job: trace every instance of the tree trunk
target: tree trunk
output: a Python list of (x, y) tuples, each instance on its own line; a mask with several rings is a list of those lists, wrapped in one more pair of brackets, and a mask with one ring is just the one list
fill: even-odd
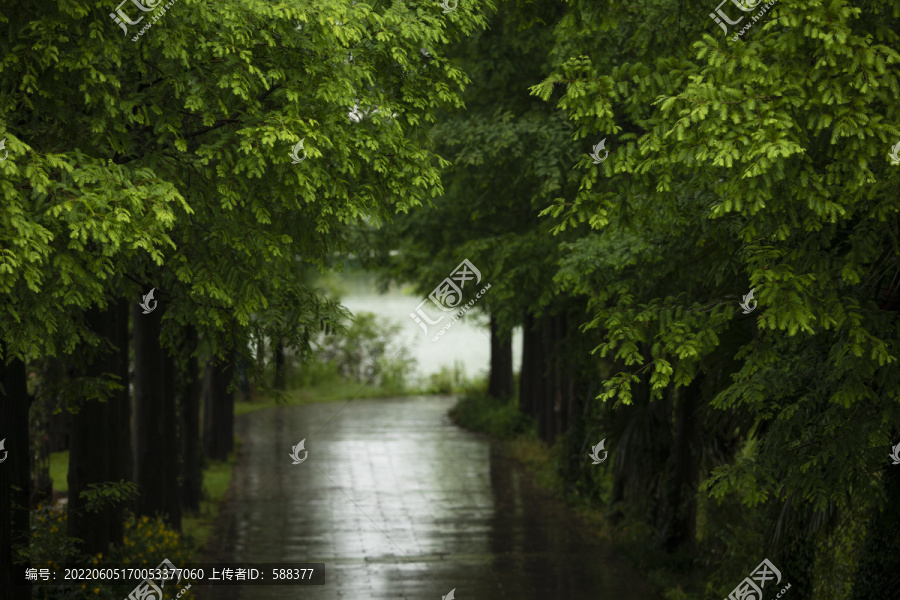
[(520, 373), (519, 398), (519, 408), (522, 413), (533, 418), (537, 418), (537, 400), (538, 393), (537, 384), (539, 380), (537, 374), (539, 350), (539, 335), (535, 330), (535, 320), (531, 315), (526, 313), (523, 325), (523, 336), (522, 365)]
[(41, 505), (52, 504), (53, 488), (50, 470), (51, 440), (50, 442), (51, 416), (56, 405), (56, 399), (52, 393), (54, 386), (58, 386), (61, 377), (55, 376), (54, 367), (57, 362), (51, 359), (43, 359), (38, 362), (37, 370), (39, 373), (37, 385), (34, 391), (35, 400), (31, 407), (30, 421), (31, 427), (30, 436), (33, 441), (32, 447), (34, 460), (32, 465), (33, 473), (32, 486), (33, 484), (30, 506), (33, 509)]
[(548, 336), (547, 347), (548, 367), (552, 369), (548, 377), (548, 383), (550, 387), (547, 399), (551, 401), (548, 405), (548, 433), (547, 444), (554, 444), (559, 437), (565, 434), (567, 418), (566, 413), (569, 404), (563, 400), (567, 393), (569, 381), (566, 375), (566, 358), (561, 351), (561, 343), (564, 338), (566, 321), (563, 313), (548, 318)]
[(664, 504), (661, 509), (662, 515), (662, 525), (658, 532), (661, 546), (668, 552), (672, 552), (681, 547), (693, 547), (696, 535), (696, 522), (698, 475), (698, 464), (693, 450), (697, 442), (697, 413), (700, 403), (701, 381), (699, 377), (685, 388), (679, 388), (680, 395), (675, 416), (675, 437), (671, 455), (672, 466), (668, 471)]
[(208, 365), (207, 372), (208, 383), (204, 401), (204, 430), (203, 437), (206, 456), (214, 460), (226, 461), (233, 448), (233, 435), (234, 400), (233, 393), (228, 392), (228, 387), (232, 380), (234, 360), (234, 353), (230, 352), (229, 357), (226, 361), (217, 365)]
[(791, 586), (790, 593), (794, 600), (811, 600), (815, 597), (812, 594), (817, 546), (816, 536), (809, 528), (813, 512), (809, 505), (801, 503), (797, 506), (792, 504), (791, 498), (782, 503), (772, 502), (772, 509), (782, 513), (781, 532), (776, 535), (775, 552), (771, 559), (783, 574), (783, 584), (789, 582)]
[(177, 480), (178, 468), (172, 459), (177, 449), (177, 426), (173, 376), (173, 363), (166, 355), (160, 344), (162, 308), (145, 315), (135, 305), (134, 310), (134, 340), (136, 428), (136, 477), (139, 493), (137, 504), (137, 514), (143, 516), (162, 514), (168, 525), (180, 531), (179, 493)]
[(500, 399), (511, 399), (514, 393), (513, 376), (512, 343), (512, 333), (508, 332), (500, 337), (497, 318), (492, 315), (490, 319), (491, 346), (490, 363), (490, 371), (488, 387), (488, 395), (493, 398)]
[(283, 340), (279, 339), (276, 343), (274, 350), (274, 369), (273, 388), (278, 391), (285, 391), (285, 357)]
[[(633, 485), (633, 481), (639, 479), (633, 466), (617, 458), (618, 451), (610, 460), (613, 471), (613, 479), (610, 499), (605, 516), (613, 527), (623, 521), (625, 515), (623, 508), (629, 491)], [(645, 376), (641, 376), (638, 383), (634, 387), (631, 406), (623, 406), (617, 410), (613, 409), (611, 403), (607, 404), (605, 408), (610, 430), (616, 432), (620, 445), (625, 442), (625, 432), (628, 427), (628, 423), (634, 419), (642, 401), (646, 402), (649, 394), (649, 379)], [(608, 442), (607, 447), (612, 448), (612, 444)], [(608, 436), (602, 438), (610, 441)], [(617, 450), (622, 451), (620, 446)]]
[[(87, 512), (87, 502), (80, 495), (89, 489), (89, 485), (117, 481), (128, 478), (128, 467), (123, 464), (130, 454), (127, 362), (123, 362), (123, 351), (127, 359), (127, 304), (113, 301), (106, 310), (92, 309), (85, 314), (89, 326), (101, 339), (100, 346), (90, 349), (83, 370), (85, 377), (117, 376), (122, 389), (111, 393), (105, 401), (87, 400), (82, 403), (77, 413), (72, 415), (68, 480), (69, 491), (67, 535), (82, 539), (84, 543), (82, 550), (90, 555), (108, 551), (110, 543), (121, 544), (124, 525), (123, 507), (104, 504), (97, 512)], [(96, 435), (101, 430), (105, 435)]]
[(540, 439), (549, 445), (554, 441), (554, 408), (556, 399), (555, 374), (551, 372), (552, 360), (553, 333), (554, 329), (552, 321), (553, 317), (543, 316), (536, 320), (539, 342), (536, 361), (536, 370), (538, 397), (538, 434)]
[(610, 500), (608, 506), (606, 517), (609, 523), (614, 526), (620, 523), (624, 517), (624, 513), (622, 509), (625, 498), (625, 490), (627, 482), (627, 470), (623, 467), (615, 467), (613, 475), (613, 483)]
[(852, 600), (881, 600), (895, 596), (900, 587), (900, 513), (897, 509), (900, 504), (900, 468), (888, 464), (885, 459), (886, 466), (882, 471), (885, 499), (883, 506), (879, 507), (870, 521), (858, 566), (851, 596)]
[(0, 440), (4, 440), (4, 450), (0, 450), (0, 504), (0, 587), (6, 600), (29, 600), (31, 596), (31, 586), (15, 576), (13, 571), (14, 551), (20, 548), (26, 549), (30, 538), (28, 503), (30, 496), (30, 450), (28, 413), (30, 401), (27, 391), (26, 364), (17, 358), (9, 362), (6, 345), (0, 345), (0, 434)]
[(543, 316), (537, 319), (526, 314), (523, 339), (523, 359), (520, 377), (519, 403), (521, 411), (537, 420), (539, 438), (546, 443), (552, 444), (556, 435), (556, 425), (557, 407), (561, 405), (562, 400), (560, 384), (556, 372), (554, 357), (555, 342), (558, 335), (558, 323), (556, 317)]
[(163, 465), (160, 476), (164, 484), (163, 505), (163, 513), (169, 526), (177, 531), (181, 532), (181, 520), (182, 516), (179, 478), (180, 422), (177, 399), (178, 389), (176, 382), (177, 367), (174, 357), (163, 352), (163, 389), (162, 422), (166, 424), (162, 438), (164, 448), (171, 449), (166, 454), (173, 457), (173, 462)]
[[(119, 383), (125, 388), (115, 393), (115, 402), (110, 406), (108, 444), (110, 456), (109, 475), (110, 481), (133, 481), (131, 422), (131, 403), (129, 367), (129, 314), (130, 300), (124, 298), (117, 301), (115, 308), (115, 318), (113, 331), (115, 348), (114, 365), (115, 373), (119, 378)], [(110, 512), (110, 538), (113, 543), (122, 545), (124, 533), (125, 509), (132, 503), (124, 503), (112, 508)]]
[[(62, 404), (58, 392), (48, 399), (47, 407), (51, 412), (48, 416), (48, 449), (50, 453), (68, 450), (71, 431), (71, 414), (66, 410), (62, 410), (58, 413), (52, 412)], [(62, 357), (50, 357), (43, 360), (43, 366), (41, 374), (41, 384), (48, 387), (58, 385), (66, 376), (66, 363)]]
[[(202, 452), (200, 444), (200, 402), (202, 391), (202, 382), (200, 376), (199, 362), (196, 356), (190, 356), (180, 395), (183, 471), (181, 490), (182, 506), (187, 510), (193, 512), (199, 511), (202, 494)], [(187, 343), (186, 352), (191, 353), (196, 350), (198, 338), (196, 329), (189, 327), (187, 333)]]

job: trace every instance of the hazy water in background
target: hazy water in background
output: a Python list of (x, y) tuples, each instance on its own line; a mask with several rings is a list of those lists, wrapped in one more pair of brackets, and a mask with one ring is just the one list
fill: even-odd
[[(478, 310), (478, 303), (490, 294), (490, 289), (457, 321), (437, 341), (431, 340), (449, 319), (444, 319), (440, 324), (429, 326), (427, 336), (410, 316), (426, 296), (405, 295), (400, 288), (393, 287), (385, 294), (380, 294), (376, 285), (376, 278), (368, 274), (340, 274), (338, 280), (343, 292), (340, 299), (342, 304), (355, 314), (364, 311), (375, 313), (382, 321), (387, 320), (399, 326), (398, 340), (406, 345), (417, 362), (417, 376), (425, 376), (438, 372), (443, 367), (453, 368), (455, 362), (461, 363), (468, 378), (488, 374), (490, 359), (490, 330), (488, 316)], [(514, 370), (518, 371), (521, 361), (522, 335), (518, 328), (513, 335), (513, 358)], [(426, 309), (433, 319), (436, 312), (433, 306), (429, 311), (426, 304)]]

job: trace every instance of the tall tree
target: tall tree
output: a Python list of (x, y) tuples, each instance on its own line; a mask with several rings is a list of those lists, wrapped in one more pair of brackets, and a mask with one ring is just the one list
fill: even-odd
[[(451, 59), (475, 81), (465, 93), (466, 112), (442, 112), (440, 121), (431, 132), (438, 153), (448, 160), (446, 193), (433, 203), (433, 209), (412, 211), (376, 233), (363, 232), (364, 246), (376, 249), (375, 257), (368, 263), (397, 280), (415, 282), (418, 292), (429, 294), (464, 259), (468, 259), (492, 286), (473, 308), (490, 316), (491, 326), (484, 331), (491, 339), (492, 355), (490, 376), (492, 394), (502, 396), (512, 393), (508, 362), (500, 352), (514, 327), (522, 324), (527, 312), (534, 316), (553, 298), (553, 266), (559, 241), (548, 236), (537, 215), (559, 190), (571, 183), (560, 167), (575, 157), (564, 145), (571, 132), (566, 121), (529, 94), (528, 87), (541, 78), (547, 64), (546, 49), (553, 31), (537, 27), (529, 29), (511, 3), (504, 3), (492, 18), (491, 27), (440, 53), (432, 48), (424, 49), (435, 59)], [(544, 371), (526, 373), (525, 358), (520, 377), (545, 377)], [(545, 18), (552, 20), (557, 8), (542, 4)], [(527, 326), (524, 343), (532, 351)], [(520, 394), (531, 394), (531, 388), (520, 387)]]
[(233, 448), (233, 422), (234, 392), (229, 389), (232, 385), (234, 371), (232, 355), (228, 359), (217, 362), (210, 362), (206, 368), (206, 381), (204, 399), (204, 409), (203, 442), (206, 456), (214, 460), (225, 461)]
[[(89, 509), (86, 493), (91, 491), (91, 486), (130, 479), (131, 464), (130, 403), (128, 388), (128, 306), (121, 301), (111, 301), (104, 309), (94, 308), (86, 313), (86, 324), (98, 337), (99, 343), (88, 351), (79, 367), (85, 380), (108, 380), (110, 385), (101, 388), (97, 395), (83, 395), (77, 407), (69, 406), (72, 412), (72, 433), (70, 438), (68, 484), (69, 494), (67, 527), (68, 535), (84, 541), (83, 551), (92, 554), (106, 552), (111, 543), (121, 544), (124, 531), (124, 504), (120, 501), (105, 502)], [(97, 435), (97, 431), (103, 431), (105, 435)], [(92, 389), (89, 382), (85, 389)]]
[[(166, 319), (148, 331), (143, 313), (136, 334), (140, 355), (154, 358), (154, 369), (144, 366), (136, 392), (145, 399), (175, 390), (167, 380), (157, 389), (150, 373), (172, 375), (157, 365), (173, 354), (173, 336), (185, 325), (197, 326), (205, 355), (222, 355), (246, 336), (252, 314), (259, 316), (259, 333), (301, 347), (324, 321), (337, 320), (341, 311), (293, 276), (297, 259), (321, 266), (349, 223), (360, 218), (386, 219), (435, 195), (441, 186), (419, 127), (443, 104), (458, 104), (462, 74), (445, 61), (426, 61), (419, 50), (424, 44), (439, 46), (486, 22), (474, 7), (463, 7), (446, 16), (436, 7), (426, 14), (398, 2), (389, 6), (332, 0), (312, 7), (247, 0), (219, 5), (192, 4), (176, 18), (161, 7), (134, 26), (126, 7), (109, 19), (109, 7), (26, 1), (0, 9), (0, 19), (8, 25), (0, 76), (0, 131), (10, 156), (0, 164), (0, 336), (3, 364), (73, 351), (93, 336), (80, 325), (82, 312), (126, 291), (118, 276), (126, 273), (144, 289), (167, 290)], [(170, 403), (154, 414), (143, 400), (137, 431), (146, 425), (171, 436), (177, 428)], [(353, 127), (346, 115), (356, 98), (389, 109), (370, 126)], [(146, 439), (139, 444), (137, 479), (153, 471)], [(149, 502), (144, 509), (162, 509), (174, 522), (176, 510), (167, 502), (177, 495), (166, 483), (166, 502)], [(27, 432), (27, 410), (12, 410), (9, 427)], [(289, 149), (306, 140), (302, 166), (290, 165)], [(27, 468), (12, 483), (27, 490)], [(161, 492), (141, 488), (142, 498)]]
[(181, 491), (181, 503), (184, 509), (194, 512), (199, 510), (202, 497), (202, 472), (203, 456), (201, 442), (201, 424), (200, 420), (201, 410), (202, 382), (198, 358), (195, 353), (199, 341), (195, 328), (189, 327), (184, 332), (182, 360), (179, 364), (179, 411), (182, 448)]
[(137, 514), (151, 516), (162, 515), (170, 526), (177, 530), (181, 528), (180, 495), (178, 484), (179, 465), (177, 461), (179, 445), (175, 390), (175, 361), (160, 344), (160, 335), (165, 307), (157, 305), (157, 309), (146, 315), (136, 304), (133, 308), (135, 416), (136, 433), (135, 477), (139, 492)]
[[(576, 169), (582, 173), (579, 194), (558, 198), (547, 214), (558, 219), (556, 232), (583, 231), (584, 270), (565, 273), (571, 290), (589, 286), (596, 291), (589, 328), (599, 328), (607, 339), (597, 350), (626, 364), (608, 380), (600, 399), (629, 402), (638, 371), (650, 371), (651, 397), (662, 398), (669, 387), (689, 387), (732, 335), (742, 336), (733, 379), (716, 391), (711, 405), (720, 409), (739, 408), (754, 419), (742, 436), (757, 435), (748, 458), (717, 469), (704, 487), (720, 497), (740, 493), (750, 506), (772, 497), (800, 512), (780, 539), (801, 539), (804, 524), (831, 502), (846, 510), (854, 503), (874, 504), (890, 424), (898, 422), (900, 320), (883, 302), (897, 293), (899, 206), (894, 192), (900, 172), (887, 161), (887, 151), (898, 138), (898, 13), (894, 4), (882, 1), (836, 11), (831, 4), (813, 1), (800, 10), (778, 3), (737, 42), (722, 38), (718, 26), (705, 19), (683, 19), (678, 3), (662, 0), (615, 10), (604, 5), (587, 18), (587, 2), (572, 0), (572, 12), (557, 24), (556, 65), (533, 93), (554, 103), (577, 127), (575, 139), (605, 140), (609, 155), (598, 168), (588, 157), (588, 144)], [(753, 289), (757, 314), (746, 318), (739, 313), (739, 301)], [(795, 563), (797, 580), (812, 581), (812, 559)], [(795, 593), (801, 598), (813, 595), (808, 587)], [(641, 343), (650, 344), (650, 354), (640, 352)]]
[(514, 393), (513, 370), (512, 335), (510, 330), (501, 333), (496, 317), (492, 315), (490, 322), (490, 369), (488, 387), (487, 391), (489, 396), (500, 399), (507, 399), (512, 398)]

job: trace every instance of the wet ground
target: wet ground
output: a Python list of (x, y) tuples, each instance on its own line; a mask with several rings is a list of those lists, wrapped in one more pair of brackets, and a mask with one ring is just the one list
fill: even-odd
[[(532, 485), (520, 467), (504, 457), (499, 445), (455, 426), (445, 414), (455, 401), (446, 397), (415, 397), (320, 404), (253, 413), (237, 419), (236, 430), (243, 443), (232, 486), (230, 501), (218, 532), (215, 559), (252, 562), (325, 562), (326, 584), (319, 586), (260, 586), (225, 589), (217, 585), (211, 597), (247, 600), (305, 599), (314, 600), (364, 600), (375, 598), (438, 600), (455, 588), (455, 600), (658, 600), (638, 574), (602, 544), (583, 535), (583, 528), (559, 503)], [(304, 438), (308, 459), (295, 466), (288, 453)]]

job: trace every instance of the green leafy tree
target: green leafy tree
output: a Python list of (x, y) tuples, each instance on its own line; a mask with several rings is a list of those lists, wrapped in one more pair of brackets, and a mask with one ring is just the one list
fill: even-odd
[[(714, 408), (740, 410), (754, 421), (741, 435), (757, 440), (749, 457), (718, 468), (704, 486), (717, 497), (738, 493), (749, 506), (769, 501), (798, 512), (780, 539), (778, 557), (800, 584), (790, 591), (799, 598), (820, 597), (813, 577), (816, 537), (833, 516), (855, 504), (878, 505), (889, 439), (897, 434), (898, 414), (898, 204), (895, 191), (900, 171), (887, 160), (887, 152), (898, 139), (897, 6), (883, 1), (855, 7), (817, 2), (777, 4), (737, 42), (728, 41), (702, 8), (689, 17), (676, 2), (604, 7), (586, 22), (581, 2), (558, 26), (557, 65), (534, 92), (563, 110), (577, 127), (575, 138), (609, 138), (610, 157), (597, 169), (585, 158), (575, 167), (584, 172), (577, 196), (559, 199), (546, 213), (560, 220), (556, 231), (592, 229), (602, 233), (597, 241), (587, 232), (581, 250), (607, 258), (580, 272), (570, 268), (560, 275), (572, 289), (594, 289), (592, 328), (599, 328), (607, 339), (596, 350), (625, 364), (599, 398), (629, 403), (642, 371), (650, 374), (650, 396), (659, 399), (670, 386), (686, 388), (702, 374), (735, 335), (740, 342), (734, 376), (715, 393)], [(856, 582), (866, 597), (890, 595), (886, 577), (867, 577)], [(752, 317), (741, 316), (737, 302), (752, 288), (760, 306)], [(553, 97), (559, 80), (568, 82), (563, 95)], [(884, 574), (891, 557), (876, 563)]]
[[(116, 298), (158, 288), (159, 314), (139, 326), (148, 346), (158, 339), (171, 355), (185, 326), (197, 328), (200, 354), (222, 356), (247, 339), (250, 327), (299, 346), (339, 311), (296, 278), (296, 261), (318, 264), (342, 242), (342, 229), (362, 217), (384, 220), (441, 192), (438, 172), (420, 129), (441, 105), (458, 105), (464, 75), (442, 59), (426, 60), (419, 48), (437, 47), (485, 23), (477, 7), (461, 7), (448, 16), (431, 4), (329, 1), (312, 6), (298, 1), (210, 3), (182, 0), (139, 35), (149, 21), (121, 29), (108, 15), (115, 7), (101, 0), (85, 5), (26, 3), (0, 10), (0, 18), (8, 27), (0, 76), (1, 134), (8, 137), (9, 160), (0, 164), (0, 294), (0, 331), (4, 378), (24, 382), (24, 360), (71, 351), (81, 344), (101, 341), (84, 323), (82, 314), (93, 306), (106, 310)], [(4, 392), (5, 424), (27, 430), (27, 403), (18, 384)], [(352, 124), (346, 115), (355, 102), (383, 109), (364, 123)], [(306, 160), (291, 165), (289, 152), (302, 139)], [(27, 482), (27, 462), (17, 466), (15, 483)], [(7, 534), (11, 508), (4, 504), (0, 520)], [(150, 396), (166, 396), (162, 377)]]

